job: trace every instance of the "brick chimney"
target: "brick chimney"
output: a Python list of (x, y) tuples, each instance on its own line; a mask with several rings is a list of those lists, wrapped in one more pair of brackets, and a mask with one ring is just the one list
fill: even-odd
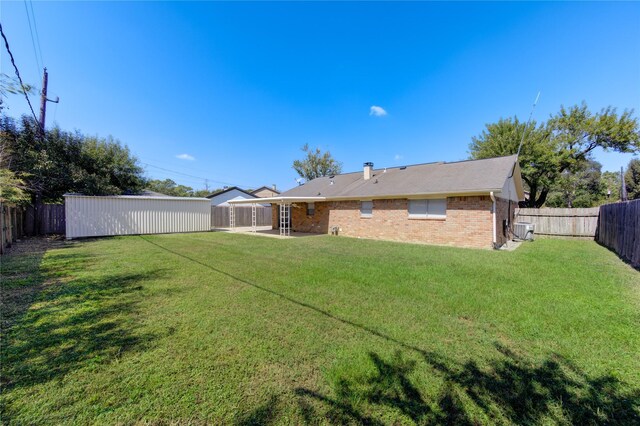
[(364, 165), (364, 180), (368, 180), (372, 177), (373, 173), (373, 163), (371, 162), (365, 162)]

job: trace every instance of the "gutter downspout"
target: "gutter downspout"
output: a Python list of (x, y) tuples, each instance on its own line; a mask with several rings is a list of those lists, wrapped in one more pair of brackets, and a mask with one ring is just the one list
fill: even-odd
[(496, 201), (495, 196), (493, 191), (490, 192), (490, 197), (492, 201), (492, 229), (493, 243), (493, 247), (496, 248), (497, 241), (496, 230)]

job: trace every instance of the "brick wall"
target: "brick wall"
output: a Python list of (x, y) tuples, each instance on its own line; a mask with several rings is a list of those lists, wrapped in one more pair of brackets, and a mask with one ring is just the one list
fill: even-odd
[[(371, 218), (360, 218), (360, 201), (328, 202), (315, 202), (315, 215), (308, 217), (305, 203), (297, 203), (292, 212), (292, 230), (300, 232), (327, 233), (332, 227), (339, 226), (341, 235), (355, 237), (469, 247), (484, 248), (492, 248), (492, 203), (489, 196), (475, 196), (471, 197), (448, 197), (446, 219), (408, 219), (408, 199), (390, 200), (373, 200), (373, 213)], [(500, 220), (497, 234), (502, 235)]]

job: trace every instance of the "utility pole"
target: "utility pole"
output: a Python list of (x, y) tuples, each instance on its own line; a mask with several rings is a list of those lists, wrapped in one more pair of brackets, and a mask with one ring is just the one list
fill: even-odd
[[(47, 98), (48, 74), (46, 67), (45, 66), (43, 74), (43, 79), (41, 97), (40, 112), (39, 123), (42, 139), (44, 142), (45, 136), (46, 103), (48, 102), (58, 103), (60, 98), (56, 96), (56, 100), (51, 100)], [(41, 222), (40, 224), (39, 212), (42, 201), (42, 190), (39, 186), (43, 183), (40, 181), (36, 190), (34, 207), (33, 226), (34, 235), (39, 235)]]
[(56, 100), (52, 100), (47, 98), (48, 75), (47, 68), (44, 68), (42, 87), (41, 97), (40, 112), (40, 126), (43, 136), (45, 131), (46, 107), (46, 103), (48, 102), (59, 103), (59, 97), (56, 97)]
[(621, 185), (621, 201), (623, 201), (623, 202), (628, 200), (628, 196), (626, 188), (624, 175), (623, 168), (622, 166), (620, 171)]

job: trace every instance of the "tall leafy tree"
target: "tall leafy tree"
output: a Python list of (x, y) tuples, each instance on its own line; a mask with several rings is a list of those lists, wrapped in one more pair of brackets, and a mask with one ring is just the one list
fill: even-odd
[(586, 162), (592, 158), (593, 150), (599, 147), (605, 150), (612, 150), (620, 152), (640, 152), (640, 135), (638, 119), (633, 116), (633, 111), (625, 111), (619, 115), (614, 108), (608, 107), (593, 115), (589, 110), (584, 103), (568, 108), (563, 107), (545, 123), (538, 125), (534, 123), (525, 131), (525, 125), (516, 118), (502, 119), (496, 123), (487, 125), (481, 135), (473, 138), (469, 148), (473, 159), (515, 154), (524, 132), (525, 136), (519, 160), (524, 180), (530, 193), (529, 199), (526, 204), (530, 207), (540, 207), (546, 202), (548, 194), (564, 172), (576, 173), (585, 167)]
[(6, 144), (12, 153), (9, 169), (18, 174), (22, 174), (25, 185), (33, 203), (46, 202), (60, 202), (65, 192), (76, 192), (88, 195), (110, 195), (139, 192), (144, 188), (146, 181), (143, 175), (143, 170), (127, 148), (112, 138), (87, 137), (78, 132), (69, 132), (56, 128), (47, 131), (45, 137), (40, 137), (38, 128), (26, 115), (18, 122), (4, 115), (0, 119), (0, 143)]
[(9, 168), (11, 161), (11, 153), (7, 146), (6, 142), (0, 140), (0, 203), (7, 202), (13, 204), (18, 204), (25, 203), (30, 199), (27, 189), (26, 184), (23, 178), (25, 174), (17, 174)]
[(620, 200), (621, 192), (621, 177), (620, 172), (614, 172), (606, 171), (602, 173), (601, 181), (602, 181), (603, 192), (602, 203), (611, 203), (616, 202)]
[(342, 173), (342, 164), (333, 158), (329, 151), (323, 153), (319, 148), (312, 149), (306, 144), (302, 147), (302, 151), (307, 155), (301, 160), (295, 160), (293, 163), (293, 168), (298, 174), (301, 177), (308, 181), (319, 177)]
[(530, 193), (528, 205), (535, 206), (538, 202), (543, 204), (548, 192), (559, 177), (561, 172), (558, 164), (557, 143), (549, 136), (549, 131), (545, 125), (539, 125), (533, 120), (528, 127), (516, 117), (505, 119), (500, 119), (497, 123), (487, 124), (485, 130), (477, 137), (473, 137), (469, 148), (473, 159), (488, 158), (516, 154), (521, 141), (523, 142), (519, 158), (519, 162), (523, 179)]
[(150, 180), (147, 184), (146, 189), (164, 194), (169, 196), (186, 197), (193, 195), (193, 188), (183, 185), (179, 185), (171, 179), (166, 179), (162, 180)]
[(603, 199), (605, 188), (601, 179), (601, 164), (595, 161), (590, 160), (585, 163), (585, 167), (575, 172), (568, 169), (562, 172), (549, 194), (546, 205), (550, 207), (591, 207), (599, 205)]
[(626, 186), (627, 190), (628, 199), (632, 200), (636, 199), (640, 199), (640, 159), (632, 159), (628, 165), (627, 170), (624, 176)]

